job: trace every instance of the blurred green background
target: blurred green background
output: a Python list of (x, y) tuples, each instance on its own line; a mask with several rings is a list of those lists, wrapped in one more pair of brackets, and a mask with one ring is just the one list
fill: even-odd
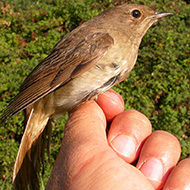
[[(160, 12), (171, 12), (175, 14), (171, 17), (165, 18), (152, 26), (144, 37), (140, 47), (138, 60), (128, 79), (114, 88), (124, 98), (126, 109), (135, 109), (145, 114), (151, 120), (154, 130), (165, 130), (175, 135), (180, 141), (182, 148), (182, 158), (190, 156), (190, 54), (190, 8), (189, 1), (175, 0), (133, 0), (129, 1), (115, 0), (46, 0), (42, 1), (30, 0), (12, 0), (0, 1), (0, 105), (0, 115), (14, 96), (18, 93), (19, 87), (25, 78), (38, 63), (46, 57), (57, 42), (66, 34), (79, 25), (93, 17), (104, 10), (125, 3), (134, 3), (146, 5)], [(7, 125), (0, 127), (0, 189), (12, 189), (12, 175), (14, 163), (23, 132), (23, 116), (21, 112), (8, 121)], [(51, 153), (49, 161), (46, 155), (45, 171), (43, 176), (41, 176), (41, 189), (44, 189), (60, 147), (61, 140), (63, 136), (64, 126), (67, 116), (62, 117), (54, 120), (51, 144)]]

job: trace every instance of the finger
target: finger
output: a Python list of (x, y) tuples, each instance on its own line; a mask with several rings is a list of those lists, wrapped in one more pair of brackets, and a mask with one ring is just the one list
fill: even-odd
[(175, 137), (169, 133), (164, 131), (156, 131), (152, 133), (152, 134), (146, 141), (142, 148), (140, 155), (139, 160), (136, 167), (147, 177), (155, 189), (161, 189), (163, 186), (169, 174), (178, 161), (180, 156), (181, 150), (181, 148), (179, 142), (176, 137)]
[[(96, 142), (97, 141), (102, 141), (106, 143), (107, 142), (105, 128), (106, 130), (106, 119), (104, 114), (102, 110), (97, 104), (97, 103), (93, 101), (89, 101), (84, 104), (80, 106), (75, 110), (71, 113), (70, 113), (68, 122), (66, 124), (65, 137), (63, 138), (67, 138), (71, 141), (75, 140), (76, 144), (76, 145), (88, 141), (89, 144), (89, 142), (93, 142), (95, 137)], [(82, 139), (80, 137), (81, 135)]]
[(102, 94), (99, 95), (97, 101), (98, 105), (101, 107), (104, 112), (107, 121), (112, 121), (115, 116), (124, 111), (124, 102), (122, 98), (118, 93), (111, 89), (106, 92)]
[(190, 167), (190, 158), (189, 158), (182, 160), (174, 169), (171, 173), (164, 186), (163, 190), (168, 190), (172, 189), (179, 190), (185, 189), (184, 190), (190, 189), (190, 179), (189, 175)]
[(139, 155), (140, 150), (146, 138), (151, 134), (152, 130), (151, 124), (147, 117), (141, 113), (137, 111), (133, 110), (128, 110), (116, 116), (111, 125), (110, 128), (108, 135), (108, 141), (110, 145), (120, 157), (124, 159), (126, 162), (131, 163), (135, 161)]
[[(63, 137), (61, 148), (58, 156), (55, 163), (48, 183), (48, 187), (57, 186), (57, 185), (62, 186), (62, 189), (67, 189), (67, 184), (72, 182), (67, 180), (76, 178), (80, 175), (81, 171), (84, 171), (87, 165), (91, 162), (95, 162), (96, 166), (100, 160), (96, 161), (97, 159), (95, 155), (102, 155), (101, 152), (105, 152), (106, 149), (108, 149), (105, 129), (106, 127), (106, 121), (105, 116), (102, 110), (95, 101), (89, 101), (88, 102), (80, 106), (70, 114), (70, 116), (65, 128), (64, 139)], [(88, 174), (88, 172), (85, 173)]]

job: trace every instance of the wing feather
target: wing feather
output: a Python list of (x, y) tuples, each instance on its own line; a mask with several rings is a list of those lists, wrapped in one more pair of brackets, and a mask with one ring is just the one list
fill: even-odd
[[(31, 73), (25, 80), (21, 86), (20, 91), (9, 105), (4, 113), (0, 119), (2, 123), (11, 117), (24, 109), (46, 95), (53, 91), (57, 88), (65, 84), (69, 81), (85, 72), (89, 69), (94, 65), (105, 55), (108, 50), (114, 43), (113, 39), (108, 33), (100, 32), (87, 31), (83, 28), (79, 29), (81, 30), (76, 30), (72, 35), (72, 32), (60, 41), (54, 48), (48, 57), (41, 62)], [(83, 38), (81, 38), (81, 33), (83, 33)]]

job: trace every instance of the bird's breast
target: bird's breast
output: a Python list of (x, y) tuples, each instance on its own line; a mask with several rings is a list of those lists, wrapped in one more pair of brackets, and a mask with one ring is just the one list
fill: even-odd
[(136, 56), (131, 55), (131, 53), (126, 51), (125, 48), (120, 48), (119, 47), (120, 51), (115, 51), (114, 48), (112, 50), (107, 52), (105, 56), (100, 60), (91, 68), (87, 71), (73, 79), (58, 89), (54, 92), (55, 108), (55, 115), (59, 114), (59, 112), (63, 113), (72, 109), (78, 105), (94, 96), (104, 92), (122, 81), (127, 77), (133, 66), (136, 60)]

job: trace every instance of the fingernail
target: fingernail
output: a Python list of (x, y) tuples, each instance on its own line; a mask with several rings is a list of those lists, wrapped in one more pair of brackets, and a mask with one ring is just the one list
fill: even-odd
[(122, 155), (126, 157), (130, 157), (135, 154), (136, 147), (136, 143), (135, 143), (134, 139), (127, 135), (120, 135), (118, 136), (112, 140), (111, 144), (115, 151)]
[(152, 181), (156, 181), (160, 182), (162, 180), (163, 174), (163, 166), (160, 160), (159, 160), (155, 158), (152, 158), (148, 160), (141, 166), (140, 170), (148, 179)]
[(123, 99), (120, 99), (116, 94), (111, 91), (107, 91), (103, 94), (107, 96), (117, 103), (119, 103), (122, 109), (124, 109), (124, 106)]

